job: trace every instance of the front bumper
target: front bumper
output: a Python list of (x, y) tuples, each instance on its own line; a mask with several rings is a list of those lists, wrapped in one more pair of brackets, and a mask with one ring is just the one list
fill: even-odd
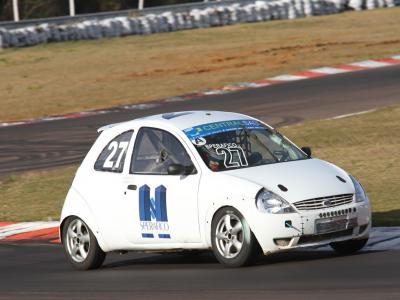
[(257, 211), (256, 218), (251, 219), (250, 225), (264, 253), (265, 254), (302, 247), (321, 246), (332, 242), (364, 238), (368, 238), (371, 225), (371, 213), (369, 205), (364, 203), (354, 203), (323, 209), (307, 211), (301, 211), (297, 213), (287, 214), (267, 214)]

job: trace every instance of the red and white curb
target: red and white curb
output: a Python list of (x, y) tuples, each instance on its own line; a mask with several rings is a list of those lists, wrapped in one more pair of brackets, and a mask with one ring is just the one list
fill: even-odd
[[(59, 236), (59, 222), (53, 221), (55, 222), (24, 222), (20, 223), (8, 222), (0, 222), (0, 242), (29, 242), (60, 243)], [(365, 250), (372, 250), (376, 251), (385, 250), (400, 250), (400, 227), (376, 227), (372, 229), (370, 238)], [(318, 247), (317, 250), (325, 249), (325, 247)]]
[(186, 101), (209, 95), (214, 95), (225, 94), (241, 90), (251, 89), (300, 80), (343, 73), (377, 68), (400, 64), (400, 55), (396, 55), (387, 58), (368, 60), (342, 65), (330, 67), (324, 67), (316, 68), (301, 72), (281, 75), (252, 82), (244, 82), (225, 86), (218, 89), (207, 90), (160, 100), (141, 104), (123, 105), (105, 109), (93, 110), (71, 113), (63, 115), (52, 116), (36, 119), (32, 119), (20, 121), (0, 122), (0, 128), (4, 127), (28, 124), (58, 120), (78, 118), (88, 116), (98, 115), (129, 110), (144, 110), (163, 105), (164, 103)]
[(18, 223), (14, 222), (0, 222), (0, 241), (12, 242), (19, 241), (38, 241), (55, 243), (59, 243), (59, 222), (57, 221), (51, 222), (22, 222)]

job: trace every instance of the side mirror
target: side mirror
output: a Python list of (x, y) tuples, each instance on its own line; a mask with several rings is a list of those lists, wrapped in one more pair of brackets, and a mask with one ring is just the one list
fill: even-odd
[(195, 169), (193, 165), (188, 166), (184, 166), (180, 164), (170, 164), (167, 169), (168, 175), (186, 175), (193, 174), (193, 173)]
[(305, 147), (301, 147), (301, 149), (307, 156), (311, 158), (312, 152), (310, 147), (306, 146)]

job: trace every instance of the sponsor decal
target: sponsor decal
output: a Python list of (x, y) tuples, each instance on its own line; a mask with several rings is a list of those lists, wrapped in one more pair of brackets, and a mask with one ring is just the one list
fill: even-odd
[(230, 149), (228, 148), (235, 148), (240, 147), (235, 143), (216, 143), (214, 144), (208, 144), (205, 146), (208, 150), (211, 149), (226, 148)]
[(205, 138), (201, 137), (198, 137), (194, 139), (193, 138), (192, 143), (195, 145), (200, 147), (201, 146), (207, 145), (205, 144), (207, 143)]
[(148, 185), (144, 185), (139, 188), (139, 207), (140, 227), (143, 238), (153, 238), (156, 236), (163, 239), (167, 238), (168, 240), (170, 237), (167, 210), (166, 188), (162, 185), (158, 186), (155, 190), (155, 197), (153, 198), (150, 197), (150, 188)]
[(239, 146), (235, 147), (230, 147), (226, 148), (224, 147), (220, 147), (216, 149), (216, 153), (219, 155), (223, 155), (224, 157), (224, 164), (226, 168), (243, 167), (248, 166), (248, 163), (243, 149)]
[[(225, 168), (245, 167), (249, 165), (246, 157), (245, 152), (241, 146), (235, 143), (214, 143), (212, 144), (205, 144), (204, 146), (207, 150), (215, 153), (219, 157), (211, 156), (214, 158), (210, 158), (209, 165), (210, 168), (215, 171), (218, 171), (219, 167), (219, 160), (223, 161)], [(200, 139), (199, 137), (195, 139)]]
[(199, 137), (204, 137), (208, 135), (224, 132), (240, 129), (244, 127), (248, 129), (259, 129), (266, 128), (262, 124), (255, 120), (245, 119), (247, 120), (232, 120), (210, 123), (204, 124), (188, 128), (183, 130), (186, 135), (192, 140)]
[(223, 159), (225, 168), (243, 167), (248, 166), (248, 162), (245, 154), (243, 148), (235, 143), (220, 143), (218, 144), (208, 144), (204, 146), (209, 150), (213, 149), (218, 156), (223, 156)]

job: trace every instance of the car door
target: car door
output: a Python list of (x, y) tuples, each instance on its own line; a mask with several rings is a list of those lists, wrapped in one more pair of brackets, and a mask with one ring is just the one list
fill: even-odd
[[(129, 174), (125, 174), (122, 218), (125, 235), (129, 242), (137, 245), (142, 244), (158, 244), (162, 249), (162, 244), (200, 243), (200, 235), (198, 215), (198, 192), (200, 177), (199, 168), (195, 167), (192, 160), (188, 154), (188, 150), (177, 137), (169, 132), (158, 128), (142, 127), (137, 133), (131, 157)], [(187, 170), (191, 170), (190, 174), (182, 175), (174, 175), (168, 174), (168, 167), (173, 164), (186, 167)]]
[(127, 160), (126, 156), (132, 142), (133, 130), (113, 133), (102, 139), (102, 143), (105, 143), (94, 164), (89, 166), (86, 170), (81, 170), (84, 179), (77, 183), (77, 188), (85, 199), (90, 200), (90, 209), (97, 223), (99, 230), (104, 238), (111, 247), (122, 248), (127, 245), (126, 240), (120, 229), (121, 225), (117, 223), (120, 218), (121, 212), (124, 209), (121, 203), (121, 189), (125, 186), (124, 181), (124, 171), (130, 169), (126, 166)]

